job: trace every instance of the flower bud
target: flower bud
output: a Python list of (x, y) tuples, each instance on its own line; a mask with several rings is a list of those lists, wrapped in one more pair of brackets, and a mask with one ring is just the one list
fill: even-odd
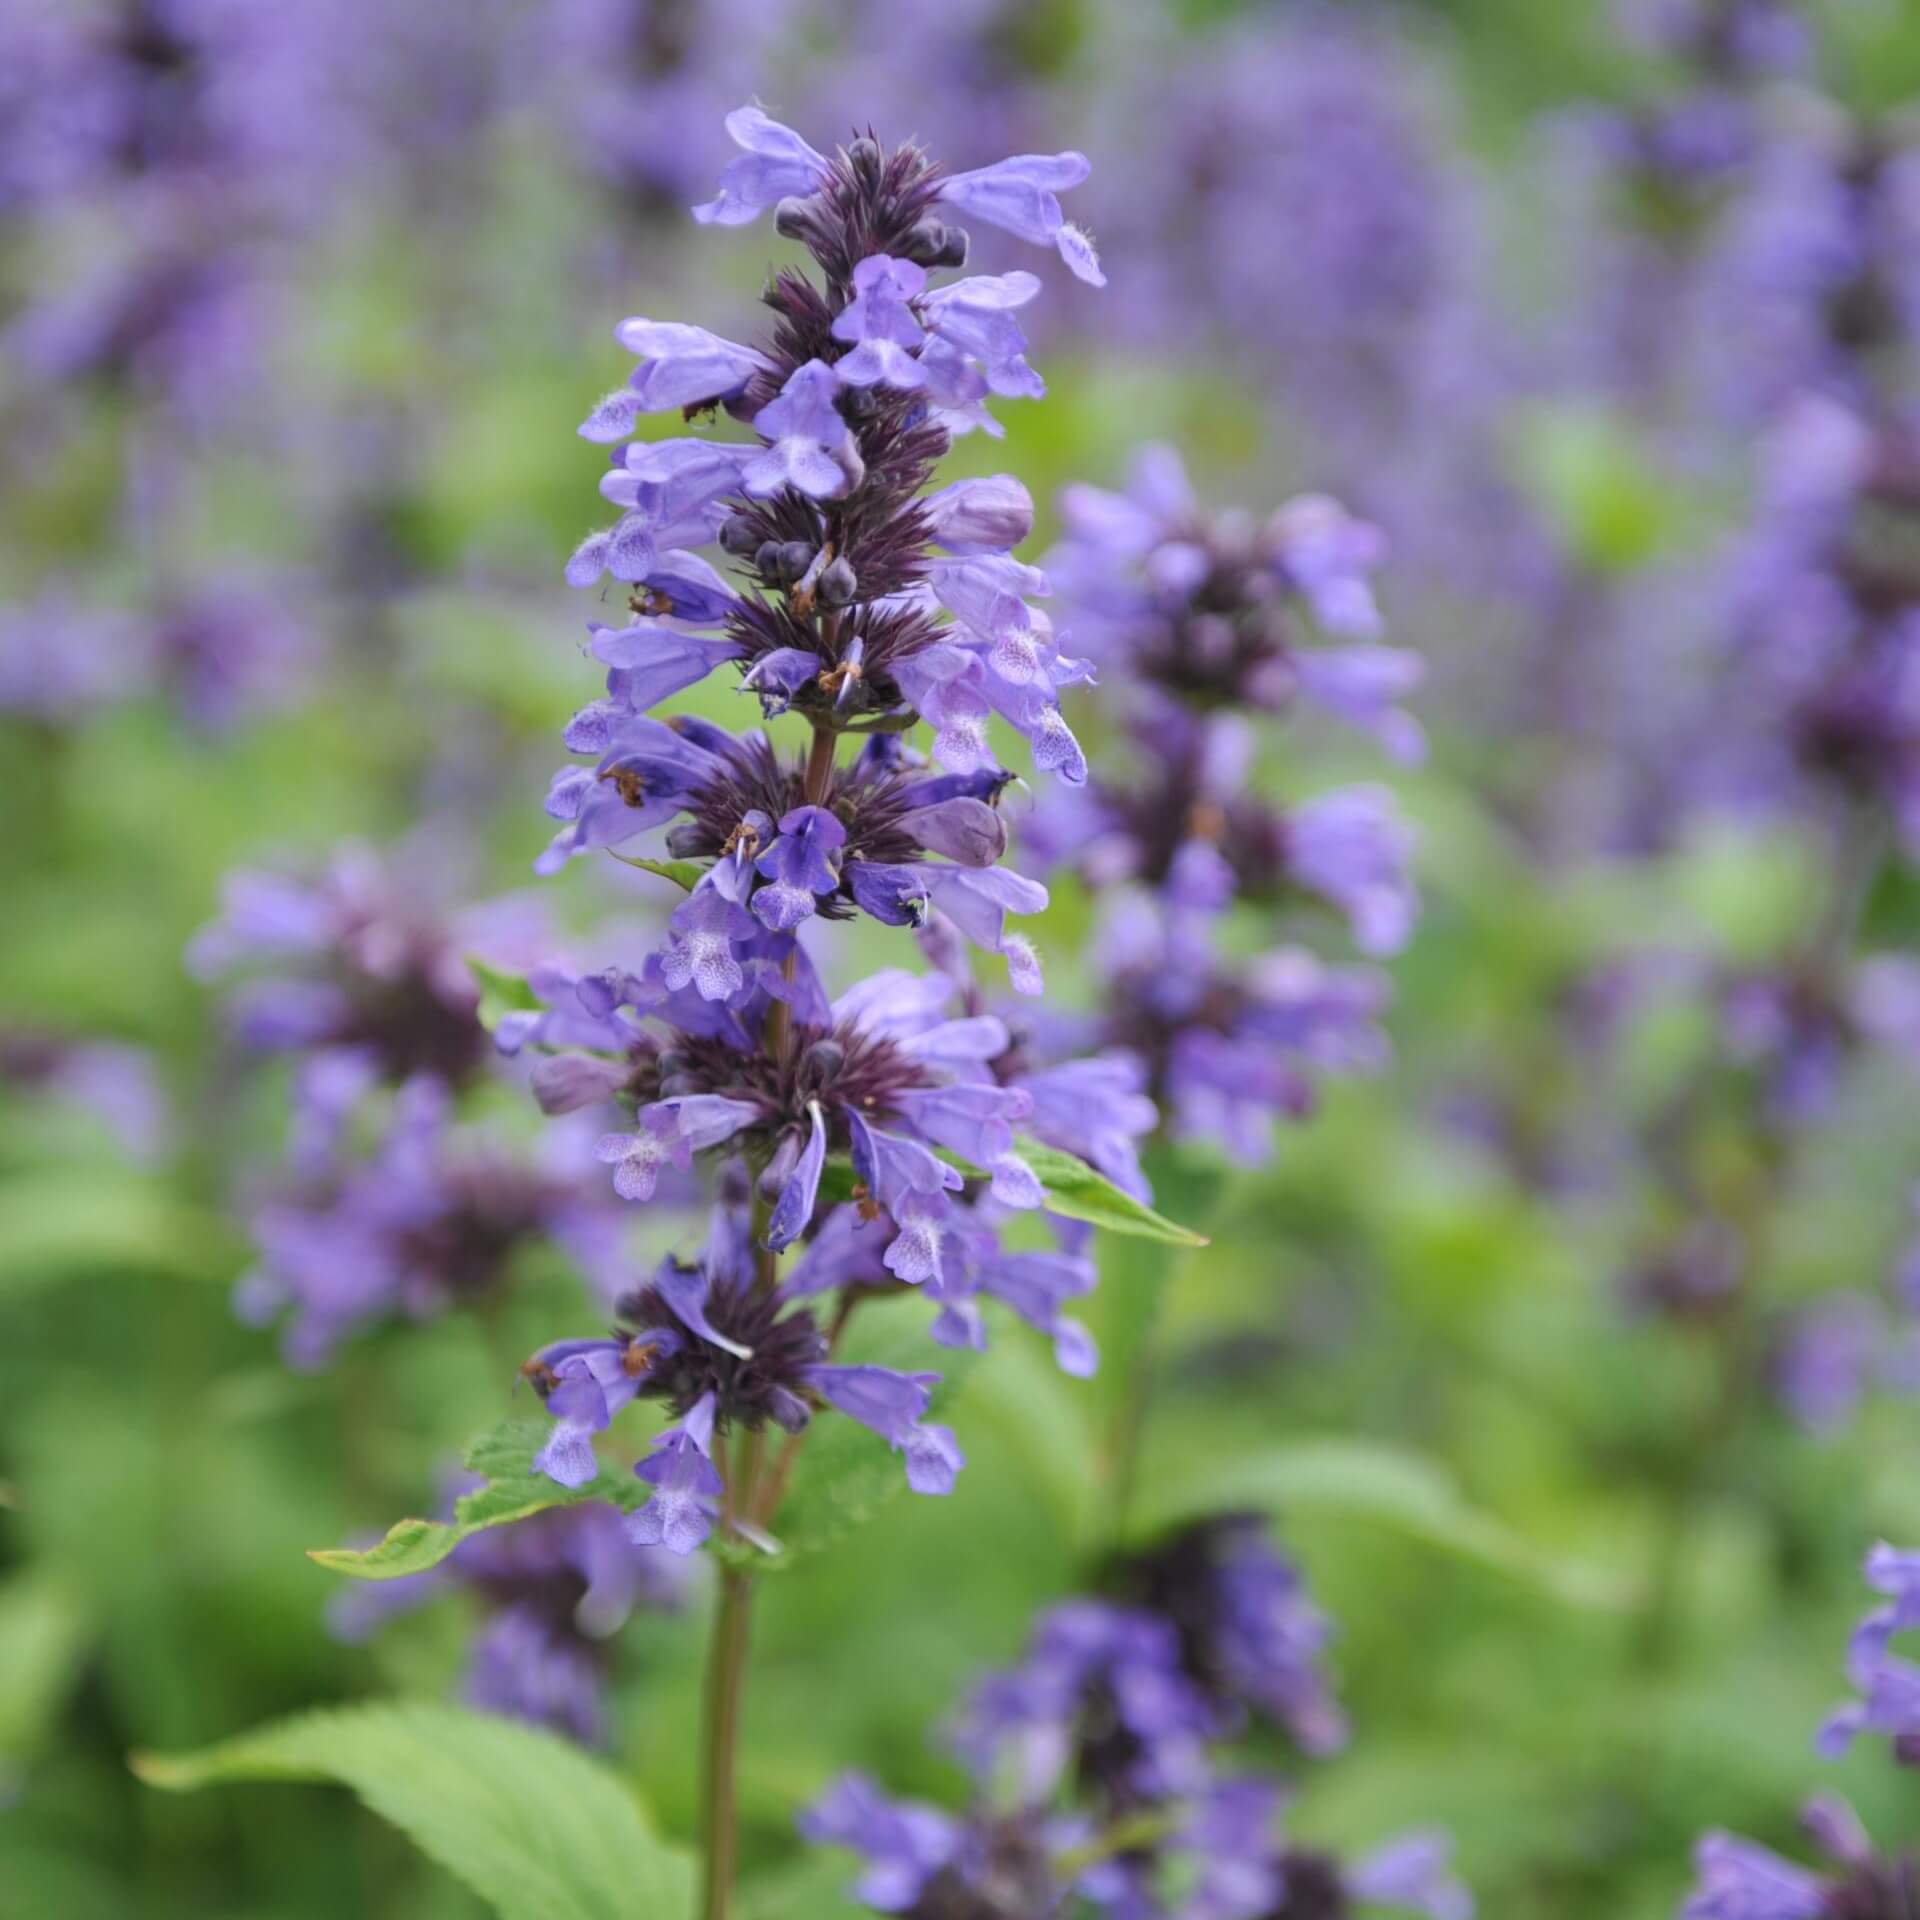
[(916, 225), (901, 248), (902, 256), (927, 269), (964, 267), (968, 255), (969, 237), (964, 229), (951, 226), (929, 215)]
[(760, 544), (758, 531), (751, 516), (744, 514), (734, 514), (722, 523), (718, 536), (719, 543), (726, 552), (740, 558), (745, 558), (754, 554)]
[(858, 582), (856, 572), (845, 557), (836, 559), (823, 570), (816, 585), (815, 596), (820, 605), (830, 608), (840, 608), (849, 604), (857, 593)]
[(818, 204), (812, 196), (789, 196), (778, 202), (774, 214), (774, 228), (784, 238), (805, 242), (813, 226)]
[(879, 185), (883, 160), (882, 150), (878, 142), (870, 137), (863, 137), (854, 141), (847, 150), (847, 156), (855, 176), (869, 188)]

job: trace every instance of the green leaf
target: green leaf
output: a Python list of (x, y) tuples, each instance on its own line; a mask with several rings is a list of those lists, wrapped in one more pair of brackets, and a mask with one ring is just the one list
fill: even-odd
[(467, 1467), (486, 1476), (487, 1484), (459, 1498), (452, 1522), (410, 1518), (395, 1523), (381, 1541), (366, 1549), (315, 1549), (308, 1556), (321, 1566), (362, 1579), (387, 1580), (422, 1572), (440, 1563), (465, 1539), (483, 1529), (519, 1520), (551, 1507), (598, 1499), (627, 1509), (638, 1506), (649, 1491), (631, 1476), (601, 1470), (592, 1482), (575, 1490), (563, 1487), (533, 1469), (533, 1460), (552, 1430), (548, 1421), (507, 1420), (472, 1445), (464, 1458)]
[[(1016, 1141), (1016, 1148), (1045, 1188), (1047, 1209), (1063, 1217), (1083, 1221), (1112, 1232), (1192, 1248), (1211, 1244), (1206, 1234), (1173, 1222), (1124, 1192), (1086, 1162), (1025, 1135)], [(856, 1178), (849, 1157), (830, 1154), (823, 1169), (819, 1198), (828, 1205), (852, 1199)], [(970, 1178), (986, 1181), (988, 1172), (950, 1152), (940, 1156)], [(1203, 1180), (1199, 1187), (1211, 1197), (1211, 1186)]]
[(0, 1788), (9, 1768), (31, 1758), (40, 1749), (78, 1674), (88, 1643), (90, 1628), (82, 1603), (49, 1574), (29, 1570), (0, 1583)]
[(697, 861), (683, 860), (660, 861), (613, 852), (613, 857), (624, 864), (663, 877), (690, 893), (697, 885), (709, 869)]
[(159, 1183), (76, 1172), (44, 1172), (0, 1187), (0, 1293), (66, 1279), (119, 1271), (193, 1279), (230, 1279), (244, 1252), (232, 1225), (211, 1212), (178, 1201)]
[(1047, 1209), (1063, 1217), (1085, 1222), (1108, 1231), (1190, 1247), (1208, 1246), (1208, 1236), (1169, 1220), (1119, 1188), (1098, 1171), (1077, 1157), (1025, 1136), (1016, 1140), (1016, 1149), (1038, 1177), (1047, 1194)]
[(576, 1746), (523, 1723), (425, 1703), (378, 1703), (303, 1715), (194, 1753), (133, 1755), (132, 1768), (146, 1784), (175, 1792), (235, 1781), (327, 1781), (342, 1784), (488, 1902), (506, 1920), (679, 1920), (693, 1908), (693, 1872), (689, 1856), (659, 1839), (630, 1790), (611, 1770)]
[(846, 1890), (857, 1874), (857, 1865), (848, 1854), (816, 1851), (794, 1865), (747, 1881), (738, 1890), (736, 1905), (739, 1920), (858, 1920), (873, 1910), (855, 1903)]
[(467, 956), (466, 964), (480, 990), (477, 1017), (487, 1032), (492, 1033), (508, 1013), (541, 1010), (543, 1005), (525, 976), (495, 968), (472, 956)]
[(1284, 1444), (1254, 1455), (1214, 1463), (1205, 1473), (1151, 1476), (1138, 1501), (1139, 1532), (1150, 1535), (1213, 1513), (1252, 1509), (1283, 1517), (1311, 1513), (1351, 1517), (1388, 1526), (1437, 1548), (1536, 1585), (1571, 1605), (1617, 1610), (1633, 1603), (1628, 1584), (1611, 1571), (1567, 1564), (1528, 1543), (1496, 1517), (1474, 1506), (1442, 1467), (1402, 1448), (1361, 1440), (1306, 1440)]

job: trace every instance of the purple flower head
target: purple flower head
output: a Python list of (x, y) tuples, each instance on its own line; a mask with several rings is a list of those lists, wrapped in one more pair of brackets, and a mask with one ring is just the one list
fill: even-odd
[(446, 879), (425, 872), (425, 845), (385, 858), (367, 847), (348, 846), (311, 879), (240, 869), (223, 882), (223, 915), (195, 935), (188, 963), (202, 978), (247, 970), (230, 1003), (230, 1023), (241, 1044), (252, 1050), (297, 1055), (295, 1159), (310, 1168), (326, 1160), (345, 1121), (367, 1092), (425, 1076), (457, 1091), (483, 1074), (491, 1050), (477, 1017), (478, 992), (468, 967), (470, 954), (507, 967), (531, 959), (544, 930), (544, 915), (523, 899), (455, 913), (438, 908)]
[[(986, 492), (975, 503), (924, 494), (951, 432), (988, 423), (977, 402), (985, 392), (1038, 392), (1012, 312), (1038, 289), (1030, 274), (930, 286), (929, 274), (964, 261), (967, 237), (948, 218), (963, 204), (1044, 239), (1084, 270), (1092, 255), (1061, 219), (1054, 193), (1086, 173), (1081, 158), (1025, 159), (951, 178), (911, 145), (887, 151), (868, 137), (828, 157), (751, 107), (731, 116), (728, 129), (745, 150), (700, 218), (731, 225), (776, 204), (778, 231), (808, 248), (825, 284), (785, 270), (767, 291), (778, 325), (766, 347), (741, 346), (691, 326), (632, 319), (619, 336), (643, 360), (628, 388), (600, 403), (582, 431), (595, 440), (625, 440), (644, 412), (719, 409), (752, 425), (758, 444), (699, 439), (638, 443), (617, 459), (603, 491), (627, 512), (617, 526), (590, 536), (569, 562), (569, 579), (590, 587), (605, 573), (638, 586), (636, 613), (720, 624), (744, 679), (772, 710), (796, 709), (824, 731), (926, 718), (935, 728), (935, 756), (952, 772), (987, 770), (985, 719), (997, 710), (1033, 743), (1037, 763), (1072, 780), (1085, 771), (1055, 698), (1079, 666), (1019, 637), (1036, 629), (1019, 596), (1045, 587), (1028, 569), (999, 591), (990, 623), (961, 609), (953, 568), (1002, 558), (1028, 521)], [(656, 671), (639, 632), (595, 647), (638, 679), (609, 697), (640, 709), (693, 682), (699, 658), (682, 646)], [(675, 553), (717, 539), (746, 580), (739, 594), (664, 578)], [(556, 801), (577, 802), (577, 780)]]
[(1827, 1875), (1813, 1873), (1764, 1847), (1721, 1831), (1703, 1835), (1695, 1851), (1695, 1884), (1681, 1910), (1681, 1920), (1831, 1920), (1835, 1916), (1896, 1916), (1920, 1895), (1920, 1865), (1910, 1856), (1886, 1857), (1875, 1852), (1852, 1810), (1835, 1796), (1821, 1796), (1803, 1810), (1802, 1827), (1836, 1869)]
[(665, 1261), (651, 1282), (618, 1300), (618, 1328), (609, 1338), (560, 1342), (534, 1355), (524, 1370), (557, 1422), (535, 1468), (566, 1486), (586, 1485), (598, 1470), (591, 1439), (636, 1397), (664, 1400), (678, 1420), (634, 1471), (656, 1490), (632, 1521), (634, 1540), (685, 1554), (709, 1537), (722, 1480), (715, 1458), (716, 1439), (739, 1427), (756, 1432), (771, 1423), (793, 1434), (802, 1431), (822, 1404), (866, 1424), (907, 1457), (909, 1485), (921, 1492), (949, 1492), (953, 1478), (926, 1472), (929, 1455), (960, 1462), (950, 1434), (922, 1423), (939, 1376), (829, 1363), (827, 1334), (789, 1291), (759, 1284), (744, 1216), (723, 1204), (701, 1265)]
[(445, 1086), (422, 1076), (399, 1090), (388, 1134), (374, 1158), (319, 1174), (256, 1207), (250, 1222), (260, 1259), (238, 1288), (237, 1309), (253, 1325), (287, 1315), (284, 1342), (289, 1363), (306, 1369), (324, 1364), (343, 1339), (388, 1321), (420, 1320), (487, 1297), (501, 1287), (518, 1252), (555, 1238), (602, 1284), (616, 1270), (617, 1228), (594, 1188), (522, 1165), (488, 1141), (453, 1128)]
[(1320, 1667), (1333, 1626), (1308, 1598), (1301, 1573), (1270, 1546), (1263, 1521), (1249, 1516), (1226, 1516), (1196, 1523), (1154, 1549), (1125, 1563), (1118, 1573), (1120, 1588), (1132, 1602), (1173, 1622), (1179, 1631), (1182, 1669), (1224, 1716), (1252, 1713), (1279, 1724), (1308, 1753), (1327, 1753), (1344, 1745), (1347, 1728)]
[(1890, 1736), (1896, 1756), (1907, 1763), (1920, 1756), (1920, 1668), (1889, 1651), (1894, 1638), (1920, 1624), (1920, 1556), (1880, 1542), (1867, 1556), (1864, 1571), (1868, 1585), (1886, 1598), (1884, 1604), (1871, 1610), (1856, 1629), (1848, 1649), (1848, 1676), (1861, 1698), (1834, 1713), (1821, 1731), (1820, 1748), (1831, 1757), (1843, 1752), (1857, 1734), (1870, 1731)]

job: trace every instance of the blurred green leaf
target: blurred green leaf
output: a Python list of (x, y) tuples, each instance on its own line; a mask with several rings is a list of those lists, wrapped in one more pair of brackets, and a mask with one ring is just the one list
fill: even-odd
[(465, 963), (480, 989), (477, 1017), (487, 1032), (493, 1032), (507, 1014), (520, 1011), (539, 1011), (543, 1005), (525, 976), (498, 969), (469, 955)]
[(54, 1281), (121, 1270), (175, 1277), (228, 1279), (242, 1256), (242, 1246), (232, 1226), (217, 1215), (176, 1198), (157, 1182), (75, 1170), (39, 1173), (0, 1188), (0, 1295)]
[(735, 1905), (740, 1920), (854, 1920), (872, 1909), (856, 1904), (845, 1891), (855, 1871), (846, 1854), (812, 1851), (807, 1858), (790, 1867), (746, 1882), (739, 1888)]
[(487, 1484), (459, 1498), (452, 1522), (408, 1518), (395, 1523), (381, 1541), (368, 1549), (314, 1549), (308, 1556), (321, 1566), (362, 1579), (387, 1580), (423, 1572), (440, 1563), (460, 1542), (483, 1529), (523, 1519), (548, 1508), (599, 1499), (627, 1509), (638, 1506), (650, 1491), (630, 1476), (603, 1470), (585, 1486), (572, 1490), (535, 1471), (532, 1461), (552, 1431), (548, 1422), (507, 1420), (472, 1445), (464, 1457), (467, 1467), (486, 1476)]
[(0, 1583), (0, 1787), (6, 1771), (37, 1754), (77, 1675), (92, 1630), (82, 1603), (66, 1585), (45, 1572), (28, 1571)]
[(236, 1781), (332, 1781), (349, 1787), (373, 1810), (483, 1897), (506, 1920), (677, 1920), (692, 1909), (693, 1877), (690, 1858), (658, 1838), (629, 1788), (602, 1763), (552, 1734), (521, 1723), (439, 1705), (377, 1704), (303, 1715), (196, 1753), (133, 1755), (133, 1769), (147, 1784), (174, 1792)]
[(1332, 1439), (1288, 1442), (1258, 1453), (1218, 1460), (1203, 1472), (1149, 1472), (1138, 1502), (1138, 1531), (1150, 1536), (1213, 1513), (1252, 1509), (1281, 1518), (1306, 1513), (1330, 1514), (1382, 1524), (1452, 1554), (1524, 1580), (1570, 1604), (1611, 1610), (1632, 1604), (1629, 1585), (1612, 1572), (1566, 1564), (1525, 1541), (1494, 1516), (1474, 1506), (1442, 1467), (1413, 1453), (1381, 1443)]

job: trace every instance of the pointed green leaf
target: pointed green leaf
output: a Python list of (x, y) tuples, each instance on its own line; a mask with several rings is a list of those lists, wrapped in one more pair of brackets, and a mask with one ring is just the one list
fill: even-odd
[(476, 1013), (481, 1025), (491, 1034), (508, 1012), (539, 1011), (543, 1005), (525, 976), (493, 967), (469, 955), (466, 964), (480, 990), (480, 998)]
[(1208, 1236), (1169, 1220), (1124, 1191), (1091, 1166), (1074, 1156), (1026, 1136), (1016, 1140), (1016, 1149), (1036, 1174), (1047, 1194), (1046, 1208), (1054, 1213), (1110, 1231), (1190, 1247), (1209, 1245)]
[(649, 1491), (631, 1476), (602, 1470), (593, 1481), (578, 1489), (565, 1488), (533, 1469), (533, 1461), (552, 1429), (547, 1421), (507, 1420), (472, 1445), (464, 1458), (468, 1468), (486, 1476), (487, 1484), (459, 1498), (451, 1522), (409, 1518), (397, 1522), (380, 1542), (366, 1549), (315, 1549), (308, 1556), (321, 1566), (362, 1579), (387, 1580), (423, 1572), (443, 1561), (464, 1539), (486, 1528), (519, 1520), (551, 1507), (598, 1499), (628, 1509), (638, 1506)]
[(174, 1792), (236, 1781), (328, 1781), (343, 1784), (508, 1920), (675, 1920), (692, 1910), (693, 1874), (689, 1856), (661, 1841), (624, 1781), (577, 1746), (520, 1722), (425, 1703), (378, 1703), (302, 1715), (196, 1753), (134, 1755), (133, 1769), (147, 1784)]
[(615, 852), (613, 857), (625, 864), (669, 880), (689, 893), (697, 886), (708, 870), (706, 866), (696, 861), (684, 860), (659, 861)]
[(1628, 1584), (1609, 1570), (1569, 1564), (1524, 1540), (1497, 1517), (1473, 1505), (1444, 1468), (1416, 1454), (1381, 1442), (1331, 1439), (1288, 1442), (1253, 1455), (1212, 1463), (1205, 1473), (1151, 1475), (1138, 1500), (1139, 1532), (1150, 1535), (1212, 1513), (1251, 1509), (1282, 1517), (1310, 1513), (1347, 1516), (1388, 1526), (1442, 1550), (1532, 1583), (1568, 1604), (1614, 1610), (1632, 1604)]

